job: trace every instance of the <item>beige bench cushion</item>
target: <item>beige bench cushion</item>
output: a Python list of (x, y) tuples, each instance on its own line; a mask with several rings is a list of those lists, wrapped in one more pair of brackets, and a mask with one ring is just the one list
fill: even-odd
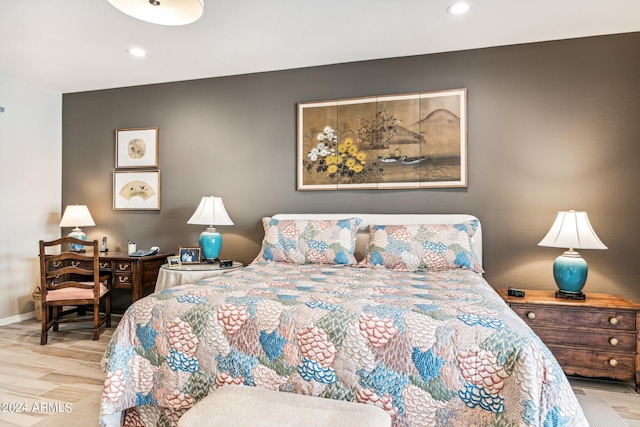
[(236, 427), (275, 426), (338, 427), (391, 427), (391, 417), (383, 410), (375, 406), (357, 403), (269, 390), (255, 387), (228, 385), (216, 390), (196, 404), (181, 417), (178, 423), (179, 427), (231, 426)]

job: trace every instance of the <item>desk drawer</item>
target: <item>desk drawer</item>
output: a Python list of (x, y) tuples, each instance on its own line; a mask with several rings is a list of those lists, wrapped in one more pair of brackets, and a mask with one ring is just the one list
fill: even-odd
[(112, 271), (118, 274), (125, 274), (129, 273), (129, 274), (133, 272), (133, 262), (129, 261), (100, 261), (99, 266), (102, 271)]
[(131, 274), (124, 274), (116, 272), (114, 276), (114, 280), (113, 287), (118, 288), (130, 289), (132, 285), (133, 281), (133, 275)]
[(73, 267), (91, 270), (93, 269), (93, 261), (76, 260), (72, 260), (66, 259), (68, 260), (54, 261), (47, 261), (47, 272), (49, 272), (61, 269), (65, 267)]
[(133, 263), (130, 261), (117, 261), (113, 263), (115, 264), (115, 265), (114, 269), (116, 273), (116, 274), (121, 273), (131, 273), (133, 270)]
[(636, 329), (635, 320), (635, 312), (618, 310), (589, 310), (576, 308), (560, 307), (556, 307), (522, 304), (515, 304), (510, 307), (531, 326), (536, 326), (561, 327), (566, 325), (566, 328), (580, 328), (631, 331), (635, 333)]

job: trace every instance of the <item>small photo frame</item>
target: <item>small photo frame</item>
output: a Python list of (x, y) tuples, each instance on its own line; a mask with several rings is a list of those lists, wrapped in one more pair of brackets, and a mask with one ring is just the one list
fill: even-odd
[(158, 127), (152, 127), (150, 128), (115, 129), (115, 166), (117, 169), (126, 168), (158, 168)]
[(201, 247), (179, 247), (178, 252), (178, 256), (181, 264), (197, 264), (201, 263)]
[(113, 210), (160, 210), (160, 171), (113, 171)]
[(169, 256), (167, 257), (168, 267), (171, 268), (176, 268), (181, 266), (181, 261), (179, 256)]

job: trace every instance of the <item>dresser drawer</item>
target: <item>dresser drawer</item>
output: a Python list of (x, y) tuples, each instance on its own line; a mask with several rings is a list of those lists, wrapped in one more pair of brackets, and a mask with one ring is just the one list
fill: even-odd
[(635, 320), (635, 312), (630, 311), (599, 309), (601, 310), (560, 307), (541, 306), (537, 305), (518, 304), (511, 307), (519, 316), (526, 320), (530, 326), (544, 326), (555, 327), (599, 329), (632, 331), (634, 333), (636, 329)]
[(631, 332), (624, 332), (615, 330), (607, 331), (602, 331), (553, 328), (535, 325), (531, 320), (525, 317), (525, 321), (529, 324), (542, 341), (549, 346), (557, 345), (560, 346), (568, 346), (576, 348), (592, 349), (597, 348), (608, 352), (608, 350), (634, 353), (636, 349), (636, 335)]
[(548, 347), (565, 372), (570, 375), (575, 374), (590, 377), (606, 377), (620, 379), (633, 379), (635, 372), (635, 352), (623, 353), (595, 350), (580, 350), (573, 348), (553, 346), (549, 345)]

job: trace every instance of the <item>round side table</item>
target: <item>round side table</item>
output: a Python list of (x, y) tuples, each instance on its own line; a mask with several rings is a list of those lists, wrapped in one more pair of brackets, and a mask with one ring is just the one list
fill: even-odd
[(243, 263), (233, 261), (233, 266), (221, 268), (218, 264), (184, 264), (179, 266), (171, 267), (167, 264), (162, 265), (158, 272), (158, 276), (155, 288), (155, 293), (168, 288), (184, 284), (193, 284), (200, 280), (220, 275), (243, 268)]

